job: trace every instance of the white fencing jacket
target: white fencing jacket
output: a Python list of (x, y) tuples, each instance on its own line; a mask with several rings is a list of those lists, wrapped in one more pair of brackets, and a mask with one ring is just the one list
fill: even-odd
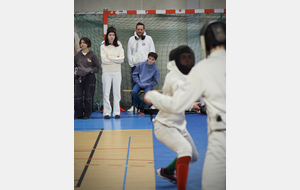
[[(173, 60), (174, 61), (170, 61), (167, 65), (167, 69), (171, 71), (166, 75), (164, 83), (162, 90), (163, 90), (163, 95), (168, 96), (173, 96), (174, 92), (176, 95), (176, 90), (182, 85), (184, 85), (186, 78), (187, 75), (182, 74), (177, 67), (175, 61)], [(160, 110), (157, 115), (155, 119), (156, 120), (168, 126), (169, 127), (173, 127), (177, 128), (181, 131), (182, 131), (186, 128), (185, 111), (186, 110), (184, 110), (179, 113), (172, 113), (172, 114), (163, 110)], [(191, 104), (186, 106), (191, 108)]]
[[(186, 106), (190, 105), (201, 97), (204, 99), (206, 106), (207, 111), (207, 115), (208, 129), (213, 130), (221, 130), (226, 129), (226, 52), (223, 48), (222, 50), (217, 50), (213, 52), (209, 55), (207, 59), (200, 61), (197, 65), (193, 67), (189, 74), (187, 75), (185, 84), (180, 86), (176, 93), (172, 97), (153, 91), (148, 92), (146, 96), (146, 100), (150, 101), (154, 104), (156, 108), (160, 110), (170, 114), (183, 112), (187, 108)], [(218, 116), (220, 116), (222, 121), (218, 121)]]
[(128, 41), (127, 48), (127, 59), (130, 66), (131, 67), (137, 66), (139, 63), (144, 61), (148, 58), (148, 54), (151, 52), (155, 52), (155, 48), (153, 40), (151, 36), (145, 34), (147, 33), (145, 31), (143, 35), (146, 38), (143, 40), (137, 36), (136, 32), (134, 32), (134, 36), (130, 37)]

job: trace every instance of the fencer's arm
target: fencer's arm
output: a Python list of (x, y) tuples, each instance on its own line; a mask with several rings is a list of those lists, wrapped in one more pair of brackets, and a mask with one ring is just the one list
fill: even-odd
[[(172, 92), (176, 93), (176, 89), (177, 91), (180, 87), (181, 86), (185, 84), (185, 82), (181, 80), (179, 80), (175, 77), (172, 77), (171, 79), (171, 76), (169, 80), (172, 81), (169, 83), (173, 84), (171, 86)], [(194, 104), (189, 106), (189, 107), (184, 110), (186, 111), (190, 111), (196, 108), (194, 108), (195, 106), (194, 107), (195, 102)]]
[(156, 108), (165, 112), (170, 113), (180, 113), (182, 112), (195, 102), (195, 101), (199, 99), (203, 92), (203, 88), (201, 78), (199, 77), (199, 73), (193, 68), (187, 78), (185, 84), (180, 86), (173, 95), (172, 97), (161, 94), (159, 92), (155, 91), (150, 91), (146, 93), (144, 98), (146, 103), (150, 103), (154, 104)]

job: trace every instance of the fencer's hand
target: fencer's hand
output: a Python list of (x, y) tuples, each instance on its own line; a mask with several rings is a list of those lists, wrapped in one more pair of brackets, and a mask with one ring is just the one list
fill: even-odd
[(196, 110), (196, 111), (200, 110), (199, 104), (201, 104), (201, 102), (195, 102), (193, 105), (192, 110)]
[(148, 91), (144, 96), (144, 101), (147, 105), (151, 105), (151, 101), (147, 101), (146, 98), (148, 93), (152, 91)]

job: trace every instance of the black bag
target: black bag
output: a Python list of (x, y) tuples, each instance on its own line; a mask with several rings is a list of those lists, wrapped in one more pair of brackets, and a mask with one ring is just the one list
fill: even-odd
[(157, 114), (159, 110), (157, 109), (144, 109), (144, 114)]
[(200, 114), (207, 115), (206, 110), (206, 106), (204, 104), (203, 106), (199, 105), (200, 109)]

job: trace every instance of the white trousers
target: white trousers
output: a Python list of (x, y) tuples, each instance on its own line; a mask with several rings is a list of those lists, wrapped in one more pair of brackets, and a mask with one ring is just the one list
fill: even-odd
[(210, 131), (208, 135), (208, 143), (207, 150), (204, 162), (202, 176), (202, 190), (225, 190), (226, 188), (226, 130), (222, 130), (224, 131)]
[(122, 78), (120, 70), (115, 72), (106, 72), (102, 73), (102, 77), (103, 93), (103, 104), (104, 110), (103, 108), (103, 113), (104, 117), (106, 115), (112, 116), (111, 115), (112, 110), (109, 98), (110, 96), (111, 85), (113, 85), (113, 116), (118, 115), (120, 115), (120, 110), (121, 90), (121, 84)]
[(192, 138), (191, 137), (188, 131), (185, 128), (183, 131), (179, 131), (177, 128), (169, 127), (163, 124), (156, 120), (155, 120), (154, 124), (155, 130), (154, 128), (154, 133), (157, 139), (164, 144), (169, 148), (178, 154), (178, 158), (186, 156), (190, 156), (191, 158), (190, 164), (191, 163), (195, 163), (198, 159), (198, 153)]

